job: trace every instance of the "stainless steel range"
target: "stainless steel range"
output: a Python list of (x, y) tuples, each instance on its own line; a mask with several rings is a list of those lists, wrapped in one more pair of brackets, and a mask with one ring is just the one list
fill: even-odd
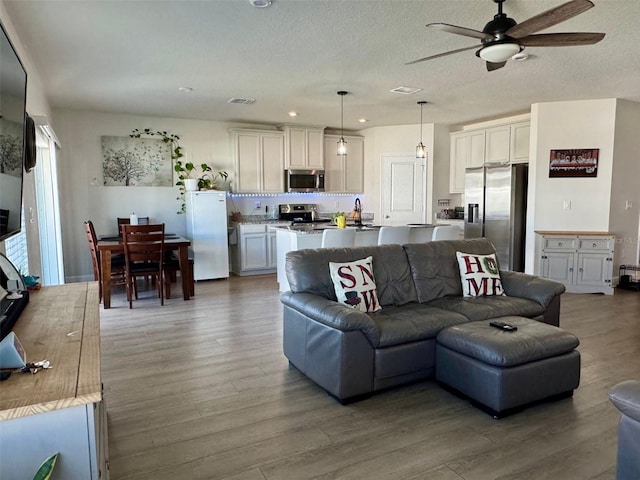
[(294, 223), (312, 223), (329, 222), (329, 219), (321, 219), (318, 217), (317, 204), (281, 204), (279, 207), (279, 220), (283, 220), (290, 221)]

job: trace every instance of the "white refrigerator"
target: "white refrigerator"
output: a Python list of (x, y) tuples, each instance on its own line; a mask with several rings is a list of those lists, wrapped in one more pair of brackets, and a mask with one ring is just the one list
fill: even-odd
[(187, 238), (191, 241), (191, 249), (194, 261), (194, 280), (225, 278), (229, 276), (228, 242), (227, 223), (226, 192), (222, 191), (208, 190), (210, 191), (191, 191), (185, 193), (186, 207)]

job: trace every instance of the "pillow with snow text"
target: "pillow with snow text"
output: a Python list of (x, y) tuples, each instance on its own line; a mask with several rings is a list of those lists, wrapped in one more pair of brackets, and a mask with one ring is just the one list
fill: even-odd
[(356, 261), (343, 263), (329, 262), (330, 273), (336, 295), (338, 302), (355, 309), (364, 312), (375, 312), (382, 308), (379, 304), (376, 289), (376, 285), (373, 273), (372, 256)]
[(495, 254), (486, 255), (472, 254), (460, 252), (456, 252), (462, 287), (464, 297), (490, 296), (493, 295), (505, 295)]

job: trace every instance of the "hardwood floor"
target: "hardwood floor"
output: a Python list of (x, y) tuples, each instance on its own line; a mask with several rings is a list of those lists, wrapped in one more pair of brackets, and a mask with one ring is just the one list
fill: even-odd
[(227, 480), (380, 479), (479, 480), (488, 479), (613, 479), (615, 474), (616, 437), (619, 414), (607, 399), (607, 391), (619, 381), (640, 377), (640, 292), (617, 291), (614, 296), (565, 294), (562, 301), (561, 326), (577, 335), (581, 341), (582, 371), (581, 385), (572, 398), (538, 405), (497, 421), (429, 380), (385, 392), (344, 407), (290, 366), (282, 353), (282, 312), (275, 276), (269, 275), (197, 283), (195, 298), (187, 302), (173, 297), (162, 308), (154, 292), (143, 292), (130, 311), (123, 293), (115, 293), (110, 310), (101, 309), (102, 369), (109, 423), (111, 479), (223, 479)]

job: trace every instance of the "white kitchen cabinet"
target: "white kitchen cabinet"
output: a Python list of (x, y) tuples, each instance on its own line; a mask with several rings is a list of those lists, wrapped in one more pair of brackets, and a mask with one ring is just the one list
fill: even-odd
[(530, 131), (530, 122), (523, 122), (510, 125), (510, 147), (509, 160), (511, 164), (520, 163), (528, 163), (529, 159)]
[(235, 163), (236, 181), (234, 191), (242, 193), (284, 193), (284, 132), (277, 131), (241, 129), (230, 130), (233, 156)]
[(508, 124), (485, 129), (456, 132), (450, 134), (450, 193), (464, 193), (464, 186), (465, 168), (478, 167), (488, 164), (528, 163), (529, 158), (530, 122), (526, 121), (512, 124)]
[(347, 153), (346, 157), (337, 156), (337, 143), (340, 138), (340, 135), (324, 135), (324, 142), (325, 186), (325, 192), (363, 193), (364, 189), (364, 137), (356, 136), (344, 136), (347, 143)]
[(493, 164), (497, 163), (501, 164), (505, 164), (509, 163), (510, 147), (510, 126), (508, 125), (487, 129), (485, 131), (485, 149), (484, 162), (485, 164), (489, 163)]
[(607, 232), (586, 232), (582, 233), (572, 232), (537, 232), (540, 236), (539, 274), (543, 277), (551, 279), (565, 284), (568, 292), (577, 293), (598, 293), (613, 294), (612, 281), (615, 237)]
[(285, 138), (285, 168), (290, 169), (324, 169), (324, 127), (287, 126), (283, 127)]
[(269, 228), (278, 224), (273, 222), (268, 224), (240, 224), (237, 226), (238, 232), (238, 244), (231, 249), (232, 261), (232, 271), (239, 276), (273, 273), (276, 271), (277, 258), (276, 233)]
[(478, 167), (484, 165), (485, 145), (485, 130), (480, 131), (462, 132), (451, 134), (450, 190), (450, 193), (464, 193), (465, 168)]

